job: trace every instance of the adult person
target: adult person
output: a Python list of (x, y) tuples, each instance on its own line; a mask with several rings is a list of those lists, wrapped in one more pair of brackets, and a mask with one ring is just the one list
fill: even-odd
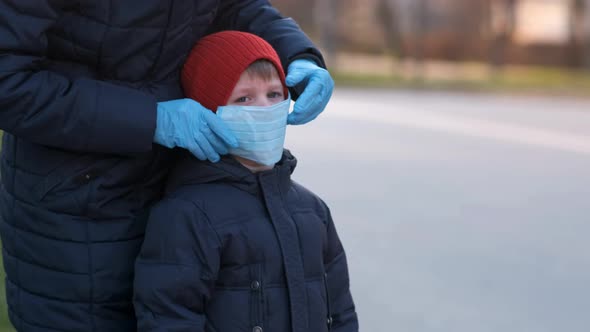
[(278, 52), (287, 74), (287, 83), (296, 102), (288, 123), (302, 124), (312, 120), (322, 111), (331, 95), (333, 84), (320, 53), (293, 20), (284, 17), (265, 0), (197, 0), (189, 1), (155, 0), (134, 1), (64, 0), (0, 0), (0, 129), (5, 130), (1, 162), (2, 185), (0, 189), (0, 233), (2, 237), (9, 318), (18, 331), (132, 331), (136, 329), (131, 300), (132, 294), (133, 262), (143, 239), (147, 209), (161, 194), (161, 185), (171, 162), (169, 147), (186, 148), (200, 159), (215, 161), (236, 143), (231, 131), (199, 104), (184, 99), (179, 82), (180, 69), (193, 44), (207, 33), (231, 29), (251, 32), (267, 40)]

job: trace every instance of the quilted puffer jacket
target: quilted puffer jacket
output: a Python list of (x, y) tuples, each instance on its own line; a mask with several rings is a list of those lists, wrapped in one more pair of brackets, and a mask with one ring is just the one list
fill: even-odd
[(296, 165), (296, 159), (286, 150), (282, 159), (274, 169), (254, 174), (230, 157), (226, 157), (219, 163), (202, 162), (190, 156), (185, 157), (172, 172), (166, 197), (154, 207), (148, 221), (145, 240), (136, 264), (135, 285), (135, 299), (139, 330), (144, 331), (206, 331), (229, 332), (247, 331), (298, 332), (358, 332), (358, 321), (350, 291), (346, 257), (328, 208), (322, 200), (304, 187), (289, 179)]
[(142, 242), (148, 207), (159, 198), (169, 162), (167, 150), (152, 145), (157, 102), (183, 97), (179, 83), (179, 69), (194, 43), (204, 34), (223, 29), (250, 31), (269, 41), (277, 50), (285, 67), (297, 57), (311, 57), (323, 65), (320, 54), (292, 20), (281, 16), (266, 0), (116, 0), (1, 0), (0, 5), (0, 129), (5, 131), (1, 158), (0, 223), (10, 320), (19, 331), (134, 331), (136, 327), (132, 302), (133, 263)]

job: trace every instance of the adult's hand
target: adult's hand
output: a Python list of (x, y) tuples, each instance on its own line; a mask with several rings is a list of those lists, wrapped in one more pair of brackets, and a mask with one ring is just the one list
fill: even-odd
[(305, 86), (304, 90), (295, 103), (293, 110), (288, 117), (288, 124), (297, 125), (308, 123), (317, 117), (325, 108), (333, 92), (334, 83), (328, 71), (318, 66), (315, 62), (305, 59), (299, 59), (292, 62), (289, 66), (286, 81), (287, 86), (292, 87), (304, 81)]
[(208, 159), (213, 162), (219, 161), (220, 155), (227, 154), (229, 150), (228, 146), (234, 148), (238, 146), (237, 140), (232, 132), (219, 117), (199, 103), (191, 99), (186, 98), (157, 103), (157, 112), (156, 129), (154, 137), (154, 142), (170, 148), (179, 147), (187, 149), (200, 160)]

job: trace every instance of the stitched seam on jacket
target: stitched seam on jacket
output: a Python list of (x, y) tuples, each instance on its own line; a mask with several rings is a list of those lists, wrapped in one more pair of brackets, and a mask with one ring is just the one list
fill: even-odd
[[(14, 229), (18, 230), (18, 231), (30, 234), (50, 240), (61, 242), (81, 244), (86, 244), (89, 243), (85, 240), (75, 241), (77, 240), (64, 239), (53, 237), (26, 229), (22, 228), (6, 222), (2, 219), (0, 219), (0, 223), (3, 223)], [(144, 233), (130, 238), (126, 238), (115, 240), (90, 241), (90, 244), (101, 244), (116, 243), (134, 241), (144, 238)], [(88, 222), (93, 222), (93, 220), (89, 220)]]
[(54, 18), (53, 17), (48, 15), (44, 16), (37, 15), (34, 13), (29, 11), (26, 13), (25, 13), (21, 10), (18, 9), (20, 8), (16, 8), (13, 6), (8, 6), (12, 9), (13, 13), (14, 13), (20, 16), (25, 16), (26, 20), (27, 19), (32, 17), (33, 18), (45, 20), (51, 20)]
[(196, 208), (205, 216), (206, 222), (208, 226), (216, 236), (217, 242), (218, 240), (218, 245), (221, 247), (223, 243), (220, 236), (216, 230), (212, 225), (210, 221), (210, 219), (208, 215), (199, 205), (192, 201), (182, 198), (177, 197), (172, 200), (176, 200), (188, 203)]
[[(91, 16), (88, 14), (82, 11), (78, 11), (72, 12), (71, 11), (68, 13), (76, 13), (71, 15), (75, 17), (77, 17), (76, 16), (88, 19), (89, 20), (108, 27), (113, 28), (132, 30), (136, 29), (147, 30), (149, 29), (154, 30), (160, 30), (164, 27), (160, 26), (137, 26), (135, 25), (128, 27), (117, 25), (112, 24), (112, 22), (108, 22), (102, 21), (96, 17)], [(38, 17), (43, 19), (47, 19), (47, 17)]]
[[(245, 290), (251, 291), (251, 286), (215, 286), (215, 290), (231, 291), (235, 290), (236, 291), (247, 291)], [(266, 289), (287, 289), (286, 283), (266, 283), (265, 286)], [(309, 277), (305, 278), (305, 282), (308, 283), (323, 282), (323, 273), (321, 276)]]
[(160, 260), (156, 261), (151, 260), (149, 261), (145, 261), (139, 258), (136, 263), (141, 265), (148, 266), (174, 266), (190, 268), (202, 268), (202, 265), (194, 265), (182, 263), (163, 261)]
[[(72, 272), (60, 270), (53, 267), (49, 267), (49, 266), (37, 263), (34, 263), (22, 258), (12, 254), (7, 250), (4, 247), (4, 250), (5, 254), (13, 258), (18, 261), (31, 265), (55, 272), (79, 276), (84, 276), (88, 274), (90, 273), (88, 272)], [(14, 282), (14, 280), (13, 280), (7, 276), (8, 279)]]
[(327, 267), (334, 264), (339, 260), (344, 259), (345, 253), (343, 249), (342, 251), (335, 256), (328, 262), (324, 264)]
[(168, 35), (171, 24), (171, 19), (175, 4), (174, 0), (169, 3), (166, 24), (163, 28), (160, 44), (158, 47), (158, 51), (156, 57), (153, 62), (151, 66), (147, 71), (147, 76), (148, 80), (143, 81), (144, 84), (148, 84), (149, 80), (153, 75), (158, 65), (164, 49), (165, 44), (168, 39)]
[(67, 300), (61, 299), (31, 291), (21, 286), (19, 286), (19, 291), (23, 291), (34, 296), (49, 300), (49, 301), (53, 301), (65, 303), (76, 304), (86, 304), (93, 303), (101, 305), (102, 304), (125, 304), (131, 302), (129, 301), (104, 301), (100, 302), (96, 301), (77, 301)]
[(96, 331), (96, 324), (94, 316), (95, 316), (94, 311), (94, 296), (95, 292), (94, 277), (94, 266), (93, 261), (92, 248), (90, 240), (90, 230), (88, 222), (84, 224), (85, 228), (86, 241), (87, 265), (89, 273), (87, 274), (89, 285), (89, 294), (90, 302), (88, 310), (88, 314), (90, 315), (90, 320), (92, 328), (92, 331)]
[[(101, 221), (124, 220), (130, 220), (119, 217), (115, 217), (109, 218), (104, 217), (99, 219), (86, 217), (87, 218), (80, 218), (80, 215), (70, 214), (62, 211), (45, 208), (43, 210), (57, 214), (63, 216), (69, 217), (77, 221), (82, 221), (95, 222), (100, 223)], [(13, 199), (28, 206), (35, 207), (39, 206), (29, 202), (28, 202), (19, 197), (13, 193), (9, 193), (5, 188), (4, 191)], [(11, 225), (13, 224), (8, 224)]]
[(291, 215), (306, 214), (312, 214), (316, 216), (321, 220), (323, 221), (323, 219), (318, 213), (318, 211), (314, 210), (311, 208), (307, 209), (299, 209), (294, 211), (290, 211), (291, 213)]
[[(71, 47), (75, 47), (73, 45), (78, 48), (91, 53), (96, 54), (96, 49), (89, 48), (84, 46), (79, 43), (73, 38), (71, 38), (63, 34), (59, 33), (52, 33), (51, 36), (64, 42), (70, 44), (72, 44)], [(80, 53), (76, 51), (77, 55)]]
[(260, 215), (252, 215), (236, 217), (232, 217), (224, 219), (225, 222), (219, 221), (220, 224), (216, 224), (213, 228), (216, 230), (223, 230), (227, 228), (229, 228), (237, 224), (243, 224), (245, 225), (251, 223), (258, 223), (260, 218), (261, 219), (268, 219), (268, 217), (262, 214), (258, 214)]
[(52, 331), (61, 332), (65, 332), (62, 330), (56, 330), (50, 327), (45, 326), (25, 320), (23, 317), (14, 312), (14, 310), (11, 310), (9, 306), (8, 311), (12, 313), (12, 315), (17, 316), (20, 321), (21, 327), (23, 322), (28, 325), (36, 327), (41, 328)]
[[(347, 320), (345, 321), (337, 320), (332, 327), (333, 330), (338, 327), (347, 325), (348, 324), (352, 322), (353, 323), (356, 321), (354, 320)], [(352, 306), (347, 309), (346, 310), (339, 313), (338, 312), (338, 317), (346, 315), (346, 314), (355, 313), (355, 308), (353, 304)], [(341, 324), (336, 324), (336, 322), (338, 322)]]

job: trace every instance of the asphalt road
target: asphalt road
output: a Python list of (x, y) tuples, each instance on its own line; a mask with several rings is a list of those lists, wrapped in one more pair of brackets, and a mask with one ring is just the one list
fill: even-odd
[(352, 290), (363, 331), (446, 332), (590, 332), (590, 100), (375, 90), (337, 89), (327, 110), (311, 124), (288, 128), (287, 145), (300, 160), (293, 177), (324, 198), (330, 207), (348, 255)]

